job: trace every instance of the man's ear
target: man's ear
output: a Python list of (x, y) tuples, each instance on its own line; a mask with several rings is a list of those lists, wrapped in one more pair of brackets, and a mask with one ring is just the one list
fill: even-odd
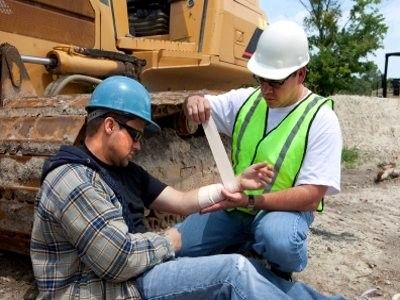
[(306, 75), (306, 67), (302, 67), (302, 68), (298, 70), (299, 77), (298, 79), (300, 84), (301, 84), (305, 81)]
[(103, 127), (106, 134), (109, 135), (113, 132), (114, 128), (114, 122), (112, 118), (108, 117), (104, 119), (103, 123)]

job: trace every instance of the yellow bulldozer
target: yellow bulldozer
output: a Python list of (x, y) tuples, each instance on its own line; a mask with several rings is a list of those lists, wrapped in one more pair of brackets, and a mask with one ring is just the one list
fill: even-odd
[[(119, 74), (135, 78), (142, 82), (152, 94), (152, 106), (154, 119), (163, 127), (162, 133), (145, 141), (142, 153), (138, 159), (150, 172), (178, 188), (188, 188), (216, 178), (214, 163), (203, 135), (198, 134), (197, 126), (188, 122), (181, 113), (181, 106), (186, 96), (193, 93), (222, 91), (254, 83), (250, 73), (246, 69), (247, 61), (266, 22), (266, 17), (260, 9), (258, 0), (21, 0), (0, 0), (0, 250), (28, 253), (35, 197), (39, 187), (41, 170), (44, 161), (58, 150), (61, 144), (78, 144), (82, 142), (85, 122), (85, 106), (95, 85), (108, 76)], [(160, 216), (155, 213), (149, 222), (160, 222)]]

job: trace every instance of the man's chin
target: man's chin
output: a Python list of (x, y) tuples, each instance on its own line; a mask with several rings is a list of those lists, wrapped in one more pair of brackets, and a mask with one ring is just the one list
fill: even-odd
[(128, 155), (128, 156), (124, 162), (124, 166), (126, 166), (130, 163), (129, 162), (133, 161), (134, 157), (134, 154), (130, 154), (132, 155)]
[(267, 103), (269, 107), (275, 107), (277, 104), (277, 99), (269, 97), (268, 97), (265, 95), (263, 95), (263, 97)]

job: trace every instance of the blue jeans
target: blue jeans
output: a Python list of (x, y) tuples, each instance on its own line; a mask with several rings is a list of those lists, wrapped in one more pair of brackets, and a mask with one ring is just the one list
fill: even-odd
[(314, 219), (313, 212), (306, 212), (260, 211), (255, 217), (251, 215), (237, 211), (228, 212), (224, 211), (220, 211), (202, 215), (198, 214), (192, 215), (176, 226), (182, 235), (182, 248), (178, 255), (192, 257), (234, 252), (238, 249), (245, 250), (253, 250), (264, 258), (275, 268), (285, 272), (298, 272), (303, 270), (307, 264), (307, 236), (310, 226)]
[(324, 296), (302, 283), (294, 283), (283, 280), (271, 273), (257, 262), (251, 262), (243, 256), (236, 254), (218, 255), (192, 258), (186, 257), (165, 262), (158, 265), (136, 278), (136, 284), (141, 294), (143, 299), (169, 299), (173, 300), (186, 299), (194, 300), (213, 299), (278, 299), (300, 299), (305, 300), (310, 299), (345, 299), (339, 296), (329, 297)]

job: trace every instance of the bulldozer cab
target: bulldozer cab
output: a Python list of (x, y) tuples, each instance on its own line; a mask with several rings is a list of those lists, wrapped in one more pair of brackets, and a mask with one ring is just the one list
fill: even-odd
[[(247, 59), (243, 54), (256, 28), (265, 26), (265, 17), (259, 8), (257, 0), (210, 1), (206, 0), (87, 0), (76, 1), (56, 0), (36, 0), (32, 1), (10, 0), (0, 0), (3, 4), (0, 13), (0, 41), (10, 43), (18, 49), (21, 55), (29, 55), (54, 58), (54, 64), (45, 68), (40, 65), (27, 65), (28, 72), (35, 88), (40, 95), (55, 77), (67, 74), (83, 74), (102, 78), (111, 75), (128, 73), (123, 66), (113, 67), (103, 71), (96, 70), (104, 64), (110, 64), (100, 52), (97, 57), (103, 59), (102, 64), (93, 60), (93, 66), (79, 67), (86, 64), (83, 60), (88, 54), (77, 53), (76, 49), (94, 49), (113, 52), (136, 57), (145, 61), (145, 67), (136, 68), (134, 73), (140, 73), (142, 81), (150, 91), (209, 89), (230, 89), (253, 81), (246, 67)], [(107, 60), (116, 60), (111, 55)]]

